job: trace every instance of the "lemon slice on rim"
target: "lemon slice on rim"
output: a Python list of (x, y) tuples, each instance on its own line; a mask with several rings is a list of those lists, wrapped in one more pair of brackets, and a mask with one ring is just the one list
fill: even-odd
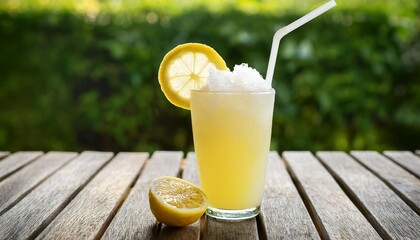
[(202, 216), (206, 209), (208, 204), (206, 196), (200, 188), (193, 184), (182, 179), (174, 177), (162, 176), (164, 177), (159, 177), (153, 180), (149, 189), (149, 202), (152, 213), (156, 217), (158, 221), (170, 226), (175, 226), (179, 227), (186, 226), (197, 221)]
[(204, 44), (196, 43), (188, 43), (179, 45), (166, 54), (161, 63), (159, 70), (159, 82), (166, 97), (171, 103), (179, 107), (186, 109), (190, 109), (190, 89), (198, 89), (207, 83), (207, 78), (209, 73), (209, 69), (213, 67), (217, 69), (224, 70), (228, 69), (224, 60), (214, 49)]

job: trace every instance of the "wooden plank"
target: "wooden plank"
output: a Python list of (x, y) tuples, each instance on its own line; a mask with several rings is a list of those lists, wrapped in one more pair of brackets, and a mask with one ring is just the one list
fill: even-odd
[(171, 152), (157, 151), (152, 156), (149, 162), (147, 163), (135, 185), (113, 220), (103, 235), (102, 239), (109, 239), (113, 240), (118, 239), (153, 239), (157, 236), (158, 224), (149, 207), (148, 193), (151, 181), (158, 176), (177, 176), (180, 169), (180, 164), (183, 156), (183, 152)]
[(384, 151), (383, 153), (392, 160), (413, 174), (418, 178), (420, 178), (420, 157), (408, 151)]
[(49, 152), (36, 161), (32, 162), (0, 183), (0, 216), (2, 214), (20, 200), (28, 193), (34, 189), (38, 184), (76, 156), (77, 156), (77, 153), (65, 152)]
[(283, 157), (287, 163), (293, 178), (294, 178), (307, 205), (320, 232), (321, 236), (326, 239), (380, 239), (379, 235), (362, 214), (347, 196), (329, 173), (311, 153), (306, 151), (300, 152), (284, 152)]
[(35, 151), (31, 152), (27, 151), (29, 152), (17, 152), (13, 154), (12, 154), (1, 161), (0, 162), (0, 181), (7, 177), (27, 164), (28, 164), (36, 159), (44, 153), (40, 151)]
[(420, 239), (420, 217), (399, 197), (383, 182), (359, 163), (344, 152), (318, 152), (317, 155), (334, 176), (341, 186), (351, 198), (372, 224), (381, 236), (386, 239)]
[(113, 212), (129, 190), (130, 185), (134, 183), (135, 178), (139, 172), (149, 153), (119, 153), (109, 164), (95, 176), (92, 180), (48, 226), (38, 237), (40, 239), (63, 239), (70, 236), (74, 239), (94, 239), (99, 234), (103, 233), (105, 227)]
[(189, 181), (197, 185), (198, 186), (200, 185), (198, 169), (195, 153), (191, 152), (189, 152), (187, 156), (186, 163), (182, 173), (182, 178), (187, 181)]
[(319, 239), (319, 236), (308, 212), (293, 182), (286, 169), (285, 164), (280, 158), (277, 152), (272, 152), (269, 159), (267, 171), (267, 175), (262, 206), (261, 222), (266, 232), (265, 234), (268, 239)]
[(391, 161), (377, 152), (373, 151), (351, 151), (351, 155), (353, 155), (356, 159), (373, 172), (393, 190), (414, 210), (420, 215), (420, 180), (413, 175), (406, 171), (398, 165), (392, 161)]
[(0, 151), (0, 160), (5, 157), (9, 155), (11, 153), (7, 151)]
[(202, 239), (206, 240), (211, 239), (239, 239), (243, 240), (248, 239), (258, 239), (258, 231), (255, 218), (248, 219), (240, 221), (228, 221), (220, 220), (206, 216), (206, 225), (204, 230)]
[[(182, 228), (169, 227), (164, 224), (163, 223), (157, 239), (162, 240), (176, 240), (199, 239), (200, 233), (200, 220), (190, 225)], [(185, 166), (182, 172), (182, 178), (199, 186), (199, 179), (196, 160), (195, 158), (195, 154), (190, 152), (187, 156), (185, 163)]]
[(101, 167), (110, 160), (113, 154), (106, 152), (83, 152), (81, 155), (59, 170), (36, 188), (9, 210), (0, 217), (0, 239), (22, 239), (33, 238), (41, 232), (58, 214), (71, 200), (79, 192)]

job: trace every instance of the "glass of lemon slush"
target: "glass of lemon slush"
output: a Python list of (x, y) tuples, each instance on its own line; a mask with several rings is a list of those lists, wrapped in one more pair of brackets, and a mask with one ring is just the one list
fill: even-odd
[(222, 219), (246, 219), (256, 216), (259, 212), (262, 199), (265, 180), (267, 162), (270, 144), (274, 98), (275, 90), (242, 92), (230, 91), (208, 91), (192, 90), (191, 95), (191, 112), (195, 152), (198, 163), (200, 184), (208, 199), (209, 205), (205, 213), (209, 216)]
[(166, 55), (160, 67), (159, 79), (163, 92), (172, 103), (180, 107), (191, 110), (194, 145), (198, 165), (200, 185), (207, 197), (209, 205), (206, 211), (207, 215), (215, 218), (229, 220), (237, 220), (251, 218), (259, 214), (264, 188), (267, 163), (270, 145), (275, 92), (256, 70), (249, 67), (245, 64), (235, 66), (231, 73), (224, 62), (214, 49), (202, 44), (191, 43), (178, 46)]

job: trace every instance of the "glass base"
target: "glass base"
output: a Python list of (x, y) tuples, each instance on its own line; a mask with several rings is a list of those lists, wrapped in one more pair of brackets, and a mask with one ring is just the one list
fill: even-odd
[(228, 220), (242, 220), (252, 218), (258, 215), (260, 211), (260, 207), (250, 208), (246, 209), (236, 210), (220, 209), (209, 206), (208, 207), (205, 213), (209, 216), (217, 219)]

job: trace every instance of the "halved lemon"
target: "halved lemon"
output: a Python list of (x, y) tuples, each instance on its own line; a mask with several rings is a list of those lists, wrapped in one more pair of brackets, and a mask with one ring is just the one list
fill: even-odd
[(161, 222), (169, 226), (183, 227), (195, 222), (202, 216), (206, 209), (208, 204), (206, 195), (203, 192), (199, 187), (189, 182), (179, 178), (166, 176), (156, 178), (152, 182), (149, 191), (149, 202), (151, 210), (153, 214), (159, 222)]
[(190, 89), (199, 89), (207, 83), (207, 78), (209, 73), (209, 69), (213, 67), (220, 70), (226, 70), (228, 69), (224, 60), (214, 49), (204, 44), (196, 43), (188, 43), (179, 45), (166, 54), (161, 63), (159, 70), (159, 82), (166, 97), (171, 103), (179, 107), (186, 109), (190, 109)]

